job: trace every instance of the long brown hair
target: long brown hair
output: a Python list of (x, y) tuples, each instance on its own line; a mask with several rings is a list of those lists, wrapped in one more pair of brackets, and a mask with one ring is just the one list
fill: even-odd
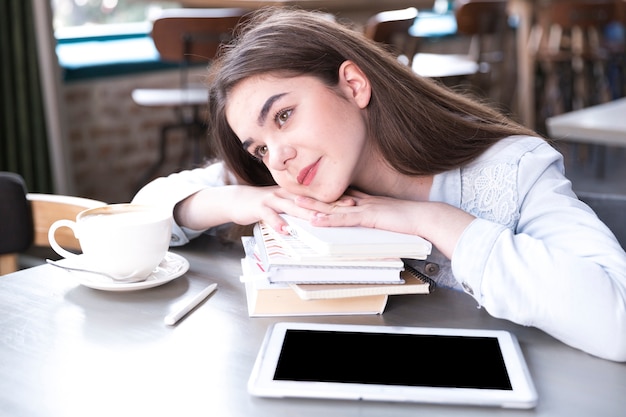
[(348, 59), (358, 65), (370, 81), (372, 93), (368, 108), (369, 134), (387, 162), (400, 173), (410, 175), (425, 175), (434, 174), (459, 167), (474, 159), (500, 138), (512, 135), (537, 135), (534, 132), (514, 122), (499, 112), (475, 100), (446, 88), (431, 80), (416, 75), (380, 45), (368, 39), (360, 32), (329, 19), (324, 14), (294, 9), (261, 9), (247, 17), (237, 31), (233, 41), (225, 46), (210, 69), (209, 79), (209, 122), (211, 137), (227, 167), (245, 182), (256, 185), (269, 185), (275, 183), (266, 167), (247, 153), (226, 121), (225, 108), (229, 93), (237, 83), (252, 76), (270, 73), (288, 77), (302, 75), (315, 76), (330, 87), (338, 85), (339, 66)]

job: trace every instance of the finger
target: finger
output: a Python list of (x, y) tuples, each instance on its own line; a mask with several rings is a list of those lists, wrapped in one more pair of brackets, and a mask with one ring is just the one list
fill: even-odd
[(354, 198), (346, 196), (343, 196), (338, 200), (334, 203), (331, 205), (339, 207), (356, 206), (357, 202)]
[(326, 213), (316, 213), (316, 215), (311, 218), (311, 224), (315, 226), (322, 227), (337, 227), (360, 226), (360, 217), (359, 213), (353, 212), (334, 212), (330, 214)]
[(299, 196), (294, 199), (294, 203), (299, 207), (313, 211), (317, 212), (330, 213), (336, 209), (340, 207), (352, 207), (358, 205), (355, 199), (351, 197), (343, 197), (336, 201), (332, 203), (327, 203), (319, 201), (309, 197), (305, 197)]
[(369, 197), (370, 195), (360, 191), (353, 189), (348, 189), (345, 194), (346, 196), (350, 196), (354, 197), (361, 198)]

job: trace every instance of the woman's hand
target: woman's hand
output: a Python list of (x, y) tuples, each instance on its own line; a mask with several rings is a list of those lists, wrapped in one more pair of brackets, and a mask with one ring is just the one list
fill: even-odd
[(331, 203), (326, 203), (307, 197), (296, 197), (295, 202), (298, 206), (315, 212), (314, 216), (310, 218), (312, 224), (318, 226), (359, 226), (389, 230), (399, 232), (416, 234), (411, 225), (415, 218), (416, 202), (386, 197), (372, 196), (359, 191), (349, 190), (339, 201)]
[(315, 213), (310, 219), (313, 225), (322, 227), (337, 226), (360, 226), (418, 235), (430, 241), (445, 255), (451, 258), (456, 243), (464, 230), (474, 220), (473, 216), (459, 209), (444, 203), (401, 200), (388, 197), (373, 196), (354, 190), (349, 190), (343, 198), (334, 203), (325, 203), (306, 197), (295, 197), (295, 203), (300, 207)]
[(249, 225), (262, 220), (278, 231), (282, 231), (286, 224), (278, 214), (285, 213), (310, 220), (315, 215), (315, 211), (296, 205), (295, 201), (296, 195), (292, 194), (277, 186), (260, 187), (241, 185), (228, 186), (207, 188), (202, 190), (182, 201), (176, 207), (174, 213), (176, 221), (179, 225), (195, 230), (204, 230), (219, 225), (231, 222), (242, 225)]
[(310, 219), (316, 213), (312, 210), (295, 205), (295, 199), (297, 196), (286, 191), (278, 186), (265, 187), (245, 186), (240, 186), (232, 205), (231, 210), (232, 221), (238, 224), (251, 224), (262, 220), (276, 230), (280, 232), (287, 233), (283, 228), (287, 225), (279, 214), (284, 213), (303, 218)]

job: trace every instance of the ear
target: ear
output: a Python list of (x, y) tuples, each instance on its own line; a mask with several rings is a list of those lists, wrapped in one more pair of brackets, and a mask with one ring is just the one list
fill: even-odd
[(343, 62), (339, 69), (339, 84), (347, 97), (353, 99), (358, 106), (362, 109), (368, 106), (371, 96), (371, 88), (369, 80), (360, 68), (353, 62), (348, 60), (348, 61)]

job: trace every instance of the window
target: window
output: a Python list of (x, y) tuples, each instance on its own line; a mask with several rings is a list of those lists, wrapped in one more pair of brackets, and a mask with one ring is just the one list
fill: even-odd
[(182, 7), (179, 2), (169, 1), (125, 0), (50, 0), (53, 14), (53, 26), (57, 43), (56, 52), (66, 81), (104, 76), (119, 75), (167, 67), (172, 65), (159, 62), (159, 57), (150, 37), (151, 21), (162, 9)]
[(144, 24), (150, 20), (164, 8), (182, 7), (178, 2), (168, 1), (124, 0), (51, 0), (53, 15), (53, 26), (57, 35), (81, 34), (86, 35), (90, 33), (106, 33), (112, 31), (106, 27), (131, 24)]

